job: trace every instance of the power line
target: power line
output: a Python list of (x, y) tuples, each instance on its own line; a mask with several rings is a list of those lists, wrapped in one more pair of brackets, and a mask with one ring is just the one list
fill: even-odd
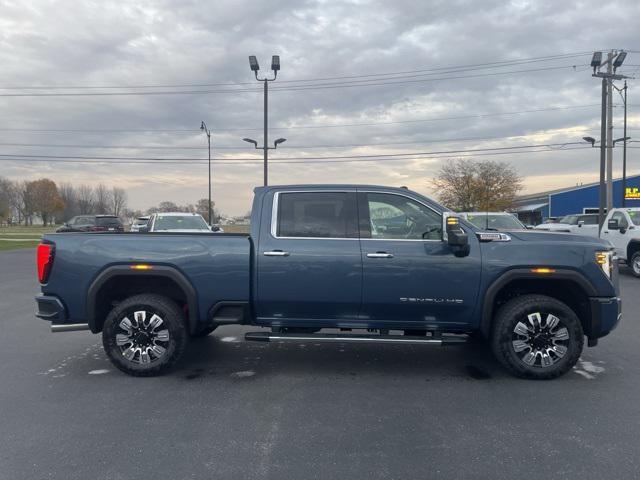
[[(565, 143), (541, 144), (533, 144), (529, 145), (485, 148), (418, 152), (411, 152), (384, 154), (356, 155), (329, 156), (313, 157), (286, 157), (278, 159), (282, 161), (293, 160), (323, 160), (346, 159), (369, 158), (387, 158), (413, 156), (440, 155), (451, 154), (518, 150), (534, 148), (543, 148), (564, 147), (568, 145), (580, 145), (585, 142), (567, 142)], [(0, 154), (0, 157), (23, 158), (70, 159), (116, 160), (142, 160), (163, 162), (164, 161), (199, 161), (202, 159), (196, 158), (168, 158), (146, 157), (136, 157), (76, 156), (40, 155), (6, 154)], [(243, 161), (260, 161), (260, 159), (251, 157), (249, 158), (239, 158), (231, 159), (223, 158), (220, 160)]]
[[(300, 150), (322, 148), (356, 148), (376, 146), (405, 145), (412, 145), (472, 141), (503, 140), (521, 138), (525, 138), (534, 135), (545, 134), (553, 130), (545, 130), (543, 131), (538, 131), (527, 134), (507, 136), (471, 137), (444, 138), (438, 139), (392, 142), (383, 142), (379, 143), (373, 142), (364, 144), (320, 145), (297, 145), (280, 146), (281, 149)], [(170, 146), (164, 145), (160, 146), (156, 145), (97, 145), (73, 144), (29, 143), (0, 143), (0, 146), (47, 148), (71, 148), (94, 149), (118, 149), (141, 150), (206, 150), (207, 146)], [(234, 150), (247, 150), (247, 146), (214, 146), (215, 150), (225, 149)], [(571, 129), (562, 129), (563, 132), (570, 131), (586, 132), (591, 130), (583, 127), (578, 127)]]
[[(563, 69), (575, 67), (573, 64), (562, 66), (544, 67), (532, 69), (514, 70), (503, 72), (495, 72), (467, 75), (459, 75), (443, 77), (385, 82), (361, 83), (366, 81), (347, 81), (335, 83), (320, 83), (308, 85), (286, 87), (273, 87), (272, 90), (283, 91), (297, 91), (376, 86), (393, 85), (430, 82), (446, 80), (477, 78), (523, 73), (527, 73)], [(0, 97), (75, 97), (98, 96), (145, 96), (219, 94), (230, 93), (252, 93), (261, 92), (260, 89), (250, 88), (214, 90), (190, 90), (126, 92), (96, 92), (50, 93), (0, 93)]]
[[(339, 128), (369, 126), (403, 124), (457, 120), (475, 118), (482, 118), (523, 114), (584, 108), (599, 107), (601, 104), (588, 104), (584, 105), (563, 106), (535, 109), (504, 112), (487, 113), (444, 117), (437, 117), (409, 120), (404, 120), (385, 122), (369, 122), (345, 124), (296, 125), (283, 127), (270, 127), (270, 130), (284, 130), (330, 128)], [(201, 130), (191, 129), (46, 129), (24, 128), (0, 128), (0, 132), (4, 131), (9, 132), (46, 133), (97, 133), (101, 134), (110, 133), (186, 133), (199, 134)], [(249, 131), (261, 131), (261, 128), (238, 128), (217, 129), (212, 131), (212, 135), (222, 132)]]
[[(553, 153), (549, 149), (539, 150), (526, 150), (494, 152), (466, 153), (461, 153), (454, 156), (444, 156), (440, 157), (426, 156), (410, 157), (376, 158), (340, 159), (332, 160), (296, 160), (292, 161), (274, 160), (270, 163), (285, 164), (321, 164), (344, 163), (360, 163), (386, 161), (442, 160), (466, 157), (491, 156), (536, 153)], [(167, 165), (206, 165), (208, 160), (189, 160), (160, 162), (148, 160), (123, 161), (121, 160), (102, 160), (92, 161), (88, 159), (91, 158), (86, 156), (87, 160), (65, 159), (56, 160), (54, 163), (67, 163), (96, 165), (105, 164), (122, 164), (127, 165), (144, 164)], [(219, 165), (253, 165), (257, 162), (262, 162), (261, 158), (252, 160), (236, 161), (215, 161)], [(26, 159), (20, 159), (21, 163), (40, 162), (51, 162), (51, 160), (39, 158), (28, 158)], [(590, 149), (593, 147), (587, 146), (583, 147), (579, 146), (557, 151), (565, 152), (575, 150)], [(11, 158), (0, 158), (0, 161), (16, 161)]]
[[(453, 73), (492, 68), (501, 68), (516, 65), (574, 58), (591, 55), (591, 52), (578, 52), (572, 53), (490, 62), (444, 67), (434, 67), (422, 69), (369, 74), (338, 76), (315, 78), (284, 80), (280, 80), (280, 83), (299, 83), (336, 80), (346, 80), (364, 78), (387, 77), (397, 75), (404, 75), (422, 73), (440, 74), (445, 73)], [(160, 88), (184, 88), (225, 86), (232, 87), (240, 85), (255, 85), (255, 82), (219, 82), (215, 83), (164, 84), (128, 85), (65, 85), (13, 86), (1, 86), (0, 90), (62, 90), (85, 89), (127, 89)]]

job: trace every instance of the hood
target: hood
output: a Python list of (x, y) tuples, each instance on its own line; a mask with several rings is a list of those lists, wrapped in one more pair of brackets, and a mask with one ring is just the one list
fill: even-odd
[(611, 249), (612, 245), (608, 240), (586, 235), (581, 235), (570, 233), (546, 231), (533, 229), (531, 230), (525, 230), (511, 231), (508, 233), (512, 238), (527, 242), (569, 242), (604, 246)]

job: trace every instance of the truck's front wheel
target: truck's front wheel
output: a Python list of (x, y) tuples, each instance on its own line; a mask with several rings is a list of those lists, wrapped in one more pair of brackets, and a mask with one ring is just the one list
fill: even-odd
[(632, 255), (630, 263), (633, 275), (640, 278), (640, 251), (637, 251)]
[(162, 374), (177, 361), (184, 351), (188, 337), (182, 312), (177, 304), (170, 299), (159, 295), (149, 294), (141, 294), (130, 297), (118, 304), (108, 315), (104, 323), (102, 335), (105, 352), (116, 367), (127, 374), (135, 376), (152, 376)]
[(513, 374), (520, 377), (539, 379), (549, 379), (561, 376), (575, 365), (583, 349), (584, 336), (581, 324), (575, 313), (564, 303), (545, 295), (522, 295), (509, 301), (499, 309), (494, 321), (491, 343), (494, 354), (500, 363)]

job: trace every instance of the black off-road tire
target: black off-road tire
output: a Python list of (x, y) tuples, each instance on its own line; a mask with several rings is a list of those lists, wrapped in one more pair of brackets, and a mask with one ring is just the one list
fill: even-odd
[[(140, 294), (127, 298), (112, 309), (105, 320), (102, 333), (103, 345), (105, 351), (112, 363), (120, 370), (132, 376), (156, 376), (164, 373), (176, 363), (184, 352), (189, 337), (183, 313), (179, 306), (169, 298), (154, 294)], [(127, 359), (123, 350), (130, 349), (136, 345), (132, 341), (137, 333), (129, 334), (130, 330), (122, 328), (121, 323), (126, 318), (137, 325), (143, 316), (135, 312), (145, 312), (146, 322), (150, 322), (155, 314), (163, 321), (158, 327), (152, 330), (147, 329), (151, 334), (163, 332), (160, 336), (156, 335), (156, 342), (164, 351), (159, 357), (152, 352), (146, 351), (151, 360), (147, 363), (142, 363), (142, 352), (135, 353), (133, 359)], [(130, 344), (118, 345), (118, 338), (125, 339), (126, 336), (131, 340)], [(149, 341), (150, 335), (145, 334), (144, 340)], [(166, 337), (166, 341), (157, 339)]]
[(640, 250), (634, 253), (631, 258), (629, 265), (631, 269), (632, 274), (637, 278), (640, 278)]
[(192, 339), (193, 338), (203, 338), (207, 336), (217, 329), (219, 325), (209, 325), (191, 334)]
[[(551, 379), (556, 378), (564, 374), (574, 366), (580, 357), (584, 344), (584, 334), (580, 321), (574, 311), (561, 301), (544, 295), (531, 294), (517, 297), (509, 301), (499, 309), (494, 319), (491, 340), (491, 346), (496, 359), (512, 374), (518, 377), (533, 379)], [(528, 365), (516, 352), (513, 343), (514, 339), (513, 332), (519, 322), (527, 320), (528, 315), (539, 312), (544, 319), (549, 314), (558, 318), (562, 326), (567, 329), (568, 337), (564, 344), (567, 349), (563, 357), (556, 360), (553, 364), (548, 366), (536, 365)]]

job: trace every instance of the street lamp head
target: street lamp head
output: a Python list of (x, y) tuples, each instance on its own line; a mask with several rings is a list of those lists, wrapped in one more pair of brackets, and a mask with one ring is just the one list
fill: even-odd
[(278, 55), (274, 55), (272, 56), (272, 60), (271, 67), (272, 71), (276, 72), (280, 70), (280, 59)]
[(588, 137), (583, 137), (583, 141), (584, 140), (592, 145), (592, 148), (595, 145), (596, 139), (592, 137), (590, 137), (586, 136)]
[(614, 140), (613, 142), (614, 146), (617, 142), (623, 142), (630, 139), (632, 137), (626, 136), (628, 137), (622, 137)]
[(621, 51), (617, 56), (614, 61), (613, 64), (614, 69), (616, 69), (622, 65), (627, 55), (627, 52), (623, 51)]
[(250, 66), (251, 71), (256, 72), (256, 75), (259, 70), (259, 65), (256, 56), (249, 56), (249, 60)]
[(205, 131), (205, 125), (204, 121), (201, 121), (201, 124), (200, 129), (203, 131)]
[(280, 144), (284, 143), (287, 140), (284, 138), (279, 138), (275, 140), (274, 145), (276, 147)]
[(596, 51), (598, 52), (594, 52), (592, 58), (590, 66), (594, 68), (594, 71), (596, 68), (601, 66), (602, 62), (602, 52)]
[(242, 140), (246, 142), (250, 143), (257, 147), (257, 142), (255, 140), (248, 138), (243, 138)]

